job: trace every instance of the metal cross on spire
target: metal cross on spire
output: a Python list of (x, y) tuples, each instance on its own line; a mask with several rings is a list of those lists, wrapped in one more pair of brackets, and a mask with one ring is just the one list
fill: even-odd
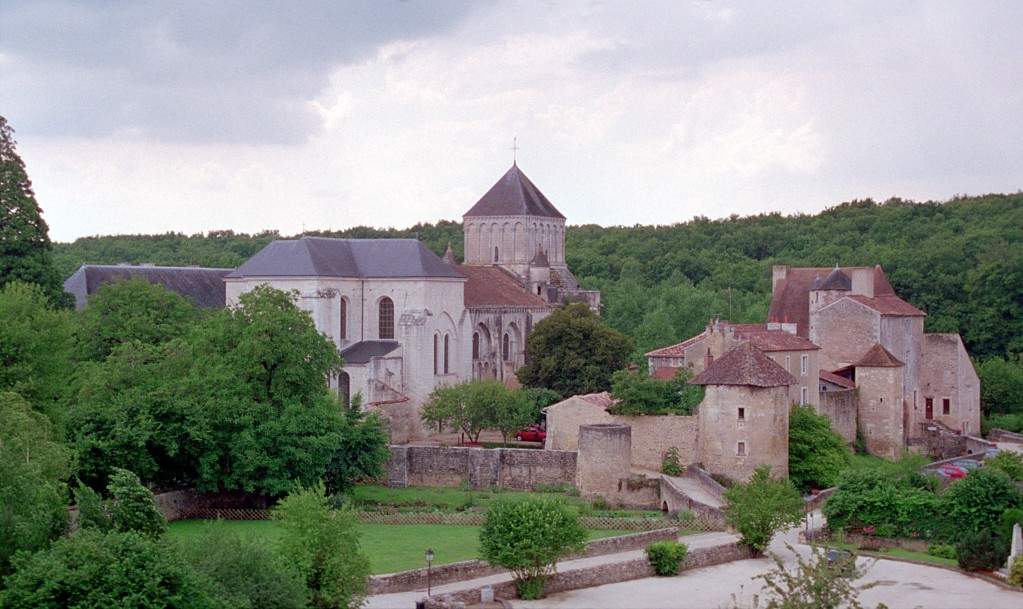
[(513, 152), (513, 165), (517, 165), (517, 151), (519, 148), (517, 145), (517, 135), (513, 139), (513, 146), (510, 148)]

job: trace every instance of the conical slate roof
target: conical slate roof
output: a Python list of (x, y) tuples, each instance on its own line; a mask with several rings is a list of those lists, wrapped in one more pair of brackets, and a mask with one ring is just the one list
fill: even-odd
[(796, 379), (782, 367), (755, 348), (751, 342), (744, 342), (713, 361), (705, 370), (694, 378), (690, 383), (700, 385), (739, 385), (759, 387), (770, 387), (787, 386), (796, 383)]
[(852, 283), (849, 276), (836, 266), (827, 277), (820, 281), (815, 281), (811, 289), (816, 290), (843, 290), (847, 291), (852, 289)]
[(463, 217), (511, 216), (526, 215), (564, 219), (564, 217), (532, 182), (519, 169), (517, 165), (513, 165)]
[(861, 359), (852, 365), (855, 367), (897, 367), (905, 365), (881, 345), (877, 343), (867, 351)]

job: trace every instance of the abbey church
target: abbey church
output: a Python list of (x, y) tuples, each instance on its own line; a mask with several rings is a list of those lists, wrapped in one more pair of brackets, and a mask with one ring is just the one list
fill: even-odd
[(483, 378), (516, 384), (515, 371), (524, 364), (526, 339), (535, 324), (564, 302), (582, 302), (599, 311), (600, 292), (583, 290), (565, 263), (565, 218), (515, 164), (463, 216), (465, 262), (458, 264), (450, 247), (442, 259), (415, 239), (339, 239), (312, 237), (273, 241), (236, 269), (217, 269), (84, 265), (64, 284), (80, 308), (102, 283), (137, 275), (190, 297), (200, 306), (235, 306), (240, 295), (262, 284), (298, 293), (297, 305), (310, 313), (318, 329), (337, 343), (344, 359), (344, 370), (332, 383), (346, 401), (359, 394), (364, 407), (381, 412), (389, 421), (392, 441), (401, 442), (424, 435), (419, 411), (435, 387)]

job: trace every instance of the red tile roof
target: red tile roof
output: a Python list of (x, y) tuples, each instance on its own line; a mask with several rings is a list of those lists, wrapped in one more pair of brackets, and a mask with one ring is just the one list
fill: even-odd
[(671, 380), (675, 378), (680, 368), (670, 367), (662, 367), (654, 370), (654, 372), (651, 376), (656, 379), (661, 380)]
[(759, 329), (751, 331), (741, 330), (736, 325), (735, 337), (751, 341), (757, 349), (763, 352), (792, 351), (804, 351), (821, 349), (820, 347), (803, 337), (781, 330), (773, 330)]
[[(797, 335), (808, 338), (809, 322), (809, 291), (815, 280), (823, 281), (835, 271), (834, 267), (805, 267), (803, 268), (788, 268), (785, 279), (780, 281), (778, 288), (774, 291), (768, 317), (769, 322), (790, 323), (797, 323)], [(878, 265), (873, 268), (875, 297), (888, 296), (895, 296), (894, 291), (887, 279), (882, 268)], [(842, 272), (851, 276), (854, 267), (839, 267)]]
[(697, 335), (677, 344), (657, 349), (644, 354), (649, 357), (683, 357), (685, 348), (691, 346), (706, 337), (706, 330)]
[(506, 272), (498, 267), (492, 266), (470, 266), (464, 265), (456, 267), (457, 271), (468, 279), (464, 287), (464, 299), (466, 307), (500, 307), (504, 306), (535, 307), (552, 307), (552, 305), (539, 297), (532, 294), (518, 283), (516, 279)]
[(821, 370), (819, 374), (820, 379), (827, 382), (847, 388), (855, 388), (855, 383), (851, 380), (832, 372)]
[(849, 295), (847, 297), (867, 306), (883, 315), (894, 316), (925, 316), (925, 313), (915, 307), (897, 296), (883, 296), (872, 298), (860, 295)]
[(690, 382), (699, 385), (739, 385), (761, 387), (771, 387), (786, 386), (796, 383), (795, 378), (783, 368), (761, 352), (750, 342), (744, 342), (713, 361), (706, 369)]
[(882, 346), (878, 343), (869, 349), (857, 362), (852, 365), (855, 367), (897, 367), (905, 365)]

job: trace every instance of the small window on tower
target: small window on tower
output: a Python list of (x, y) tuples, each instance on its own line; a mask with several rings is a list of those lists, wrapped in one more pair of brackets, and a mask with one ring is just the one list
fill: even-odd
[(541, 291), (542, 289), (540, 285), (537, 285), (536, 291), (537, 289), (537, 295), (541, 295)]
[(495, 263), (499, 261), (499, 251), (498, 247), (495, 246), (494, 251), (494, 261)]
[(746, 443), (742, 441), (737, 443), (737, 456), (746, 456)]
[(950, 415), (950, 398), (942, 398), (942, 415)]
[(743, 407), (739, 407), (738, 409), (738, 413), (737, 418), (740, 422), (745, 420), (745, 408)]

